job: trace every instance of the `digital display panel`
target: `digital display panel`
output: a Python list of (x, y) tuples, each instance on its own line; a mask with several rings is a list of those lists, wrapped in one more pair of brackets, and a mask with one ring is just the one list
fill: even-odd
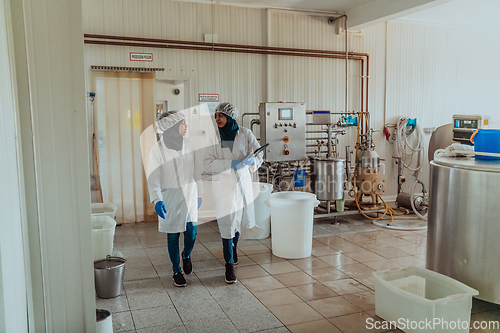
[(289, 108), (284, 108), (282, 109), (278, 109), (279, 111), (279, 120), (293, 120), (293, 109)]

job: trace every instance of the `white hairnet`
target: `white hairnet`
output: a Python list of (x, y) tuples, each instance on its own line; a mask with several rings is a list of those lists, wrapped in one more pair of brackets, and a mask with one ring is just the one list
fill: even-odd
[(157, 133), (162, 133), (166, 130), (185, 118), (184, 114), (181, 112), (173, 111), (169, 111), (159, 115), (156, 123)]
[(221, 103), (216, 107), (215, 112), (219, 112), (236, 120), (236, 119), (238, 115), (238, 109), (234, 104), (228, 103)]

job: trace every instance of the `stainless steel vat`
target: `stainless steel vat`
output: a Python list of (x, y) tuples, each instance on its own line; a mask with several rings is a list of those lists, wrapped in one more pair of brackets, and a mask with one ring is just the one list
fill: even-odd
[(345, 159), (333, 158), (325, 158), (311, 157), (312, 164), (311, 185), (312, 190), (316, 195), (319, 200), (331, 201), (343, 199), (344, 179)]
[(373, 150), (360, 150), (358, 154), (358, 157), (357, 166), (361, 168), (379, 168), (380, 164), (380, 158), (377, 152)]
[(453, 278), (479, 291), (479, 299), (500, 304), (500, 207), (498, 195), (500, 191), (500, 163), (492, 162), (476, 161), (472, 158), (447, 158), (441, 157), (431, 162), (430, 197), (428, 221), (427, 260), (427, 268)]

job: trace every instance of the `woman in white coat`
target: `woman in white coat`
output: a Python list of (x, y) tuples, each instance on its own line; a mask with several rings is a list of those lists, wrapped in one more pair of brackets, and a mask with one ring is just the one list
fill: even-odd
[(175, 286), (184, 287), (186, 283), (180, 265), (179, 242), (180, 231), (184, 233), (184, 248), (182, 254), (184, 272), (189, 275), (192, 271), (192, 264), (190, 256), (193, 249), (196, 237), (198, 214), (197, 209), (201, 206), (202, 184), (201, 174), (202, 164), (202, 155), (195, 150), (191, 142), (184, 137), (187, 131), (184, 115), (179, 112), (171, 111), (159, 115), (157, 122), (157, 130), (162, 133), (161, 138), (151, 149), (148, 167), (148, 184), (151, 202), (155, 205), (155, 209), (159, 217), (159, 231), (167, 234), (167, 246), (174, 273), (173, 278)]
[(214, 207), (222, 240), (226, 271), (224, 280), (228, 283), (233, 283), (237, 281), (234, 271), (234, 266), (237, 262), (236, 246), (241, 232), (243, 238), (251, 238), (262, 231), (255, 223), (251, 172), (255, 172), (262, 163), (262, 153), (255, 157), (248, 157), (260, 146), (252, 132), (248, 129), (239, 127), (236, 121), (238, 110), (232, 103), (222, 103), (215, 108), (215, 119), (219, 130), (208, 138), (208, 147), (205, 154), (204, 161), (205, 170), (213, 173), (212, 180)]

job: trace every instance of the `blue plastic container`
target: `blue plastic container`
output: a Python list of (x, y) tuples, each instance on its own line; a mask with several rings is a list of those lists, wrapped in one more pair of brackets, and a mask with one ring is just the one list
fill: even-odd
[[(477, 133), (471, 139), (474, 145), (474, 151), (476, 152), (495, 153), (500, 154), (500, 129), (479, 129)], [(500, 160), (500, 157), (486, 156), (476, 155), (475, 158), (479, 160)]]
[(304, 170), (298, 170), (294, 171), (294, 183), (295, 187), (304, 187), (306, 184), (306, 171)]

